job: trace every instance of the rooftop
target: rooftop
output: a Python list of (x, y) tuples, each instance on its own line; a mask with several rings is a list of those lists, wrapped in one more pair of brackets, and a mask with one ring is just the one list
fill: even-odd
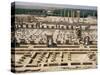
[[(19, 1), (15, 2), (16, 8), (20, 8), (29, 9), (67, 9), (65, 8), (72, 9), (79, 9), (92, 10), (97, 10), (97, 6), (87, 6), (75, 5), (71, 5), (65, 4), (67, 5), (63, 4), (56, 4), (42, 3), (38, 3), (24, 2), (17, 2)], [(12, 4), (13, 6), (13, 3)]]

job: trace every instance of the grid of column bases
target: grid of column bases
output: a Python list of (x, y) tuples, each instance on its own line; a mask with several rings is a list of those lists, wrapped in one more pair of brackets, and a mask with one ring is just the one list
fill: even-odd
[[(50, 7), (47, 11), (47, 9), (39, 10), (41, 9), (34, 10), (30, 12), (28, 9), (22, 9), (18, 8), (23, 11), (25, 12), (23, 13), (17, 10), (19, 9), (14, 9), (18, 12), (14, 14), (16, 15), (12, 15), (12, 19), (15, 19), (14, 23), (12, 23), (11, 42), (11, 71), (14, 72), (18, 73), (25, 72), (37, 72), (52, 71), (65, 70), (82, 69), (97, 68), (97, 14), (96, 10), (87, 10), (82, 11), (78, 9), (60, 9), (56, 12), (61, 13), (59, 14), (53, 12), (59, 9), (55, 8), (54, 7), (51, 11)], [(91, 11), (91, 14), (86, 12), (90, 12)], [(44, 13), (45, 10), (45, 15)]]

